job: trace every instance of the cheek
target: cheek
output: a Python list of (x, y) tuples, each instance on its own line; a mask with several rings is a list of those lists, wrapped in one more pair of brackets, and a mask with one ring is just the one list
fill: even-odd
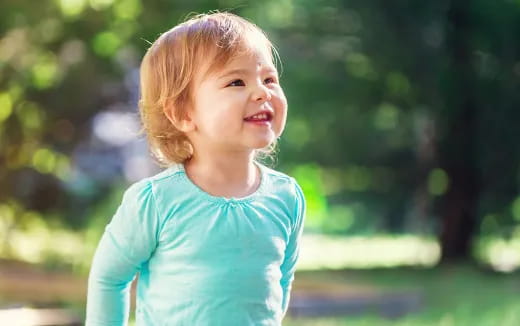
[(282, 89), (281, 88), (277, 88), (274, 93), (271, 100), (273, 107), (277, 112), (278, 113), (285, 113), (287, 110), (287, 101), (284, 93)]
[(287, 115), (287, 101), (282, 91), (275, 99), (273, 102), (273, 104), (275, 112), (275, 128), (278, 135), (276, 136), (278, 136), (282, 133), (285, 126)]
[(231, 120), (229, 117), (232, 116), (228, 111), (225, 99), (219, 96), (210, 90), (202, 89), (196, 103), (196, 119), (199, 125), (199, 129), (203, 130), (206, 133), (212, 134), (216, 132), (223, 132), (218, 129), (225, 129), (229, 124)]

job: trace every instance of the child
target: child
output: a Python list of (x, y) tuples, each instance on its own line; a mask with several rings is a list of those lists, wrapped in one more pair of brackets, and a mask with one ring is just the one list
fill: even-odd
[(149, 48), (141, 63), (141, 98), (139, 103), (142, 121), (152, 152), (167, 169), (155, 175), (132, 184), (126, 191), (119, 207), (107, 226), (96, 251), (89, 276), (86, 325), (127, 325), (129, 312), (129, 291), (131, 282), (138, 272), (136, 300), (136, 324), (140, 326), (170, 325), (179, 326), (213, 326), (280, 325), (287, 310), (304, 222), (305, 202), (301, 189), (293, 178), (264, 166), (255, 160), (261, 152), (273, 145), (284, 129), (287, 111), (287, 103), (274, 64), (274, 48), (260, 29), (246, 20), (230, 13), (213, 13), (196, 16), (161, 35)]

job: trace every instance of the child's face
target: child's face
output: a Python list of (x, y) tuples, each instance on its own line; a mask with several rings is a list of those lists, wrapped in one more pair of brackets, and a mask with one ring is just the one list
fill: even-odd
[[(263, 148), (273, 142), (283, 131), (285, 125), (287, 113), (287, 103), (283, 90), (279, 83), (277, 71), (267, 50), (254, 50), (252, 55), (238, 57), (227, 64), (221, 69), (209, 74), (203, 79), (195, 80), (193, 92), (193, 100), (194, 106), (190, 116), (195, 127), (188, 135), (196, 148), (200, 146), (211, 146), (205, 148), (235, 150), (246, 150)], [(258, 113), (262, 113), (254, 119), (249, 118)]]

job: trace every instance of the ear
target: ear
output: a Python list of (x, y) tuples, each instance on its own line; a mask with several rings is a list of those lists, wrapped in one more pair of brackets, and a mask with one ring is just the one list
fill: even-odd
[(195, 130), (195, 124), (191, 117), (191, 113), (189, 109), (186, 112), (183, 118), (178, 119), (175, 114), (175, 107), (170, 103), (172, 102), (168, 100), (164, 106), (163, 111), (165, 115), (172, 124), (179, 130), (185, 133)]

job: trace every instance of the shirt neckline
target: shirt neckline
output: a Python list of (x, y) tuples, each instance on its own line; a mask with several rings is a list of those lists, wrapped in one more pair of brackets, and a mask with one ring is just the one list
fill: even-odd
[(185, 183), (202, 197), (207, 200), (218, 203), (243, 203), (252, 201), (254, 198), (264, 191), (266, 180), (266, 175), (263, 165), (255, 161), (253, 162), (258, 168), (260, 172), (260, 182), (258, 186), (254, 192), (246, 196), (240, 197), (232, 197), (216, 196), (212, 195), (205, 191), (197, 185), (189, 178), (187, 174), (183, 163), (178, 163), (177, 166), (181, 177)]

